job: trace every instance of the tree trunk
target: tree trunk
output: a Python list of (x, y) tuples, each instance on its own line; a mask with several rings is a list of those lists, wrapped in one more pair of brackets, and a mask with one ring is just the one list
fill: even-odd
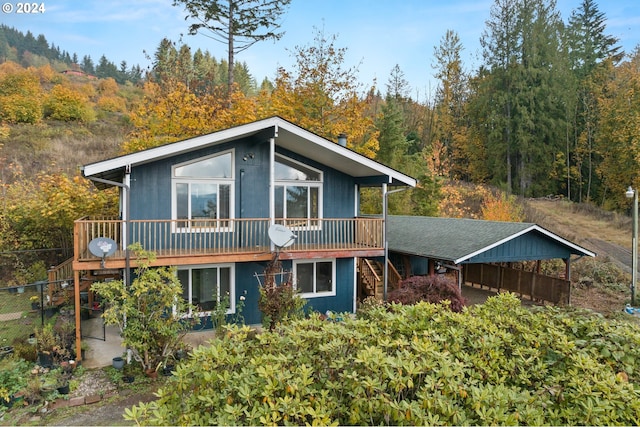
[(228, 103), (230, 104), (231, 95), (232, 89), (234, 82), (234, 45), (233, 41), (234, 39), (233, 35), (234, 19), (234, 0), (229, 0), (229, 12), (228, 35), (229, 33), (228, 42), (228, 84), (227, 95)]

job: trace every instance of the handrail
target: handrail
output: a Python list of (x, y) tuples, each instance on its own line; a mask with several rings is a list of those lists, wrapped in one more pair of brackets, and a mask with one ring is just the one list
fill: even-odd
[(364, 260), (363, 258), (364, 265), (365, 263), (369, 270), (368, 272), (373, 275), (376, 280), (377, 281), (381, 281), (381, 279), (375, 271), (375, 270), (372, 265), (370, 260), (365, 258)]
[[(146, 250), (155, 252), (160, 256), (184, 256), (212, 254), (258, 253), (272, 250), (268, 234), (268, 230), (271, 222), (268, 218), (214, 219), (154, 220), (131, 220), (127, 222), (115, 219), (84, 219), (75, 221), (75, 259), (81, 261), (98, 259), (88, 251), (89, 241), (99, 237), (107, 237), (118, 243), (118, 250), (110, 258), (116, 259), (124, 257), (124, 244), (122, 236), (129, 235), (129, 243), (138, 242)], [(319, 250), (372, 250), (382, 249), (382, 218), (324, 218), (322, 219), (276, 219), (275, 222), (289, 226), (297, 237), (294, 243), (286, 248), (288, 252)], [(124, 233), (126, 226), (129, 232)]]
[(399, 284), (402, 279), (401, 275), (399, 273), (395, 267), (391, 262), (392, 261), (388, 260), (388, 264), (389, 282), (392, 286), (392, 289), (395, 289), (399, 287)]

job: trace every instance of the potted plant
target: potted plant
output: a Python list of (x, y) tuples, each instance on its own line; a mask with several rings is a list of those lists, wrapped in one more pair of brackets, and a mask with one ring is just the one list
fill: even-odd
[(52, 326), (49, 322), (42, 327), (35, 329), (36, 344), (38, 356), (38, 364), (47, 369), (53, 365), (53, 352), (57, 345), (57, 340)]
[(35, 295), (33, 295), (29, 298), (30, 300), (32, 310), (39, 310), (40, 308), (40, 300), (39, 296)]
[(133, 366), (130, 362), (124, 366), (122, 374), (122, 381), (125, 383), (133, 383), (135, 379)]
[(56, 385), (57, 385), (56, 389), (61, 395), (65, 395), (69, 394), (70, 390), (70, 386), (69, 382), (71, 377), (71, 373), (63, 371), (57, 375), (56, 380), (57, 381)]

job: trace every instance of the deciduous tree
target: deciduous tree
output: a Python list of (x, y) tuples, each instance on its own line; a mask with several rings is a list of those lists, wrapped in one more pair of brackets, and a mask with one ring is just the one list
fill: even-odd
[(347, 49), (335, 46), (336, 36), (329, 37), (316, 28), (316, 33), (313, 44), (308, 46), (296, 46), (294, 52), (296, 63), (292, 72), (280, 67), (271, 98), (270, 113), (279, 115), (307, 129), (331, 140), (336, 140), (339, 134), (344, 133), (348, 135), (348, 146), (370, 158), (374, 158), (378, 149), (378, 134), (374, 127), (372, 118), (366, 115), (369, 100), (357, 79), (357, 67), (344, 68), (344, 57)]

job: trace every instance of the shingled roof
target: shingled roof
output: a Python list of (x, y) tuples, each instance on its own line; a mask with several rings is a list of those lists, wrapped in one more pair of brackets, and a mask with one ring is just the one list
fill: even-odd
[(517, 261), (560, 258), (565, 259), (572, 255), (585, 256), (596, 256), (593, 252), (579, 246), (533, 223), (525, 223), (490, 221), (468, 219), (412, 216), (388, 216), (388, 238), (390, 251), (447, 261), (457, 264), (463, 263)]

